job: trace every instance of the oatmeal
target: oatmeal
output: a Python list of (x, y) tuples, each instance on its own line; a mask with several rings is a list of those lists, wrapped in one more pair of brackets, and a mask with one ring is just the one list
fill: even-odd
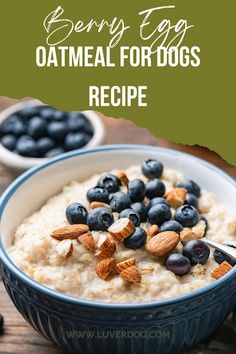
[[(185, 179), (180, 172), (165, 168), (159, 179), (154, 177), (150, 171), (141, 171), (140, 166), (132, 166), (125, 171), (111, 171), (109, 175), (118, 176), (123, 183), (118, 188), (113, 180), (96, 175), (83, 182), (74, 181), (63, 188), (62, 192), (47, 201), (41, 209), (27, 218), (15, 231), (13, 244), (9, 250), (9, 254), (18, 267), (36, 281), (54, 290), (77, 297), (112, 302), (138, 302), (164, 299), (178, 296), (200, 288), (216, 280), (211, 274), (218, 265), (211, 249), (210, 254), (204, 253), (199, 263), (195, 261), (188, 246), (190, 242), (203, 239), (208, 223), (207, 237), (219, 242), (236, 245), (236, 222), (230, 211), (218, 202), (206, 190), (198, 191), (193, 185), (193, 194), (188, 192), (188, 187), (180, 183)], [(190, 208), (191, 220), (184, 219), (185, 214), (181, 211), (186, 199), (191, 198), (191, 205), (198, 204)], [(72, 208), (67, 208), (73, 203), (81, 203), (79, 221), (74, 223), (76, 216)], [(165, 195), (166, 201), (160, 213), (154, 199)], [(106, 214), (99, 229), (100, 209)], [(176, 256), (181, 264), (181, 269), (174, 270)], [(98, 185), (98, 179), (100, 186), (106, 187), (103, 192), (91, 188)], [(146, 210), (141, 210), (143, 201), (145, 209), (149, 204), (148, 219), (144, 215)], [(127, 198), (127, 182), (130, 181), (129, 198)], [(175, 217), (175, 222), (170, 224)]]

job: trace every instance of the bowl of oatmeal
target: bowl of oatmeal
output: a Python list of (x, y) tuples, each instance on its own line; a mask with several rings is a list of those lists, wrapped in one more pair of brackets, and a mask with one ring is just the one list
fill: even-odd
[(204, 242), (204, 237), (227, 244), (236, 245), (235, 201), (236, 196), (235, 181), (214, 166), (187, 154), (167, 149), (132, 145), (122, 146), (117, 145), (67, 153), (29, 171), (17, 179), (6, 191), (1, 202), (1, 273), (6, 288), (16, 307), (33, 326), (46, 337), (58, 345), (72, 351), (109, 352), (145, 352), (176, 353), (190, 347), (213, 333), (222, 323), (235, 306), (236, 284), (235, 268), (233, 261), (211, 250)]

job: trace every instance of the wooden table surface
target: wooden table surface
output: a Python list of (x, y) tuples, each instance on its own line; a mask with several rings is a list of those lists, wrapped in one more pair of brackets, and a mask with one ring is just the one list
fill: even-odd
[[(64, 353), (38, 334), (30, 327), (16, 310), (6, 293), (1, 280), (0, 281), (0, 313), (2, 313), (5, 319), (4, 332), (0, 337), (0, 354), (32, 354), (60, 354)], [(169, 142), (155, 137), (146, 130), (136, 126), (131, 122), (126, 120), (109, 118), (102, 116), (107, 132), (105, 144), (117, 144), (122, 143), (137, 144), (160, 145), (158, 146), (168, 147), (187, 152), (202, 158), (220, 167), (232, 176), (236, 178), (236, 168), (230, 165), (222, 159), (215, 153), (199, 146), (186, 146)], [(4, 167), (0, 165), (0, 184), (6, 186), (12, 181), (12, 177)], [(16, 101), (0, 97), (0, 111)], [(234, 352), (236, 343), (229, 345), (229, 353)]]

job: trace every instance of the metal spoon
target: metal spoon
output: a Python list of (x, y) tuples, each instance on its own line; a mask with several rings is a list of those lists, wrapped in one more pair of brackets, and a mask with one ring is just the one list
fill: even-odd
[(210, 246), (216, 249), (229, 256), (233, 259), (236, 260), (236, 249), (232, 247), (225, 245), (215, 241), (210, 240), (206, 238), (202, 239)]

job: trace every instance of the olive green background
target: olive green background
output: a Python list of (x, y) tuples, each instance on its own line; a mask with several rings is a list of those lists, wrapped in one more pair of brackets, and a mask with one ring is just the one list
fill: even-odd
[[(140, 126), (144, 126), (160, 137), (177, 142), (188, 144), (200, 144), (216, 151), (225, 159), (236, 165), (235, 142), (235, 27), (235, 0), (177, 0), (135, 1), (119, 0), (115, 1), (45, 0), (35, 1), (29, 0), (1, 1), (0, 25), (1, 35), (0, 75), (1, 95), (19, 98), (26, 96), (35, 97), (62, 110), (79, 110), (88, 109), (88, 85), (148, 85), (148, 107), (116, 108), (112, 107), (98, 109), (106, 115), (131, 119)], [(201, 49), (201, 67), (175, 68), (168, 67), (162, 68), (132, 68), (128, 66), (124, 68), (38, 68), (35, 63), (35, 50), (38, 45), (46, 45), (46, 33), (42, 24), (46, 15), (60, 5), (66, 10), (63, 16), (76, 22), (80, 19), (88, 21), (92, 18), (99, 20), (104, 19), (122, 18), (132, 27), (126, 33), (119, 45), (148, 45), (139, 38), (140, 19), (138, 12), (152, 7), (176, 4), (176, 10), (164, 10), (159, 18), (168, 18), (175, 23), (182, 17), (195, 27), (189, 30), (182, 45), (198, 45)], [(100, 35), (94, 31), (89, 33), (75, 33), (61, 45), (107, 45), (110, 37), (104, 30)]]

